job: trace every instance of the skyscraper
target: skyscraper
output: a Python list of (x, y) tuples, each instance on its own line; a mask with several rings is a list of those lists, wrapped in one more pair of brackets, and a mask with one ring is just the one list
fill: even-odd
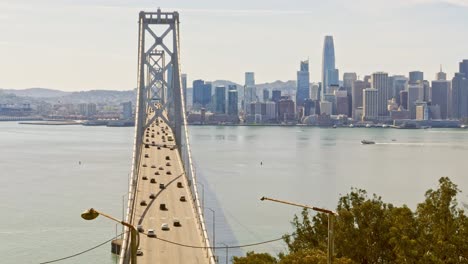
[(420, 85), (409, 85), (408, 88), (408, 103), (407, 110), (409, 110), (411, 119), (415, 119), (416, 117), (416, 105), (418, 102), (422, 102), (423, 94), (423, 89), (422, 84), (418, 84)]
[(352, 72), (353, 73), (344, 73), (343, 76), (343, 87), (350, 95), (352, 92), (352, 88), (353, 82), (357, 80), (357, 76), (356, 73)]
[(256, 102), (257, 100), (257, 96), (255, 84), (255, 77), (253, 72), (245, 72), (245, 77), (244, 94), (244, 98), (243, 102), (244, 108), (245, 113), (251, 102)]
[(234, 116), (238, 116), (238, 92), (235, 85), (231, 86), (230, 84), (228, 92), (228, 115)]
[(267, 102), (270, 98), (270, 92), (269, 90), (265, 88), (264, 90), (263, 88), (263, 102)]
[(436, 80), (441, 81), (439, 80), (444, 80), (444, 82), (447, 78), (447, 77), (446, 73), (442, 71), (442, 67), (441, 65), (440, 70), (437, 74), (436, 72)]
[(330, 85), (329, 80), (330, 76), (328, 75), (334, 71), (335, 69), (335, 59), (334, 44), (333, 37), (331, 36), (325, 36), (323, 49), (322, 68), (322, 89), (321, 94), (323, 100), (323, 95), (328, 93), (328, 86)]
[(389, 116), (387, 105), (388, 100), (392, 97), (389, 95), (388, 74), (384, 72), (377, 72), (372, 74), (372, 88), (377, 90), (378, 92), (378, 101), (377, 105), (378, 113), (379, 116)]
[(254, 72), (245, 72), (245, 85), (248, 86), (255, 86), (255, 79)]
[(437, 81), (432, 81), (432, 105), (439, 105), (440, 109), (441, 120), (442, 119), (447, 119), (448, 115), (448, 99), (450, 88), (450, 83), (449, 81), (441, 80), (435, 80)]
[(352, 87), (352, 118), (356, 120), (355, 110), (359, 107), (363, 107), (363, 90), (367, 88), (367, 83), (363, 81), (359, 80), (357, 80), (353, 82)]
[(459, 72), (464, 74), (466, 79), (467, 77), (468, 79), (468, 60), (464, 59), (466, 60), (463, 60), (463, 61), (459, 63)]
[(224, 86), (217, 86), (215, 89), (216, 106), (215, 109), (216, 113), (224, 114), (226, 111), (226, 87)]
[[(407, 89), (408, 83), (408, 79), (404, 76), (395, 75), (394, 77), (393, 75), (393, 80), (391, 88), (392, 98), (393, 96), (396, 100), (397, 105), (401, 105), (400, 94), (401, 91), (405, 91)], [(404, 105), (405, 108), (408, 106)]]
[(409, 72), (409, 84), (417, 84), (418, 82), (422, 82), (424, 80), (424, 76), (423, 72), (419, 71), (411, 71), (413, 72)]
[(276, 102), (277, 103), (281, 98), (281, 90), (273, 90), (272, 93), (272, 101)]
[(379, 91), (376, 89), (370, 88), (368, 88), (363, 90), (363, 119), (368, 120), (372, 120), (378, 118), (379, 114), (378, 108), (380, 99), (379, 96)]
[(304, 100), (310, 98), (310, 91), (309, 87), (310, 83), (309, 78), (309, 61), (307, 60), (305, 61), (301, 61), (300, 64), (300, 69), (297, 73), (297, 82), (296, 103), (296, 107), (298, 107), (303, 106)]
[[(454, 79), (453, 77), (452, 82), (452, 92), (451, 96), (452, 100), (452, 118), (459, 119), (463, 118), (468, 117), (468, 80), (465, 75), (466, 74), (459, 72), (461, 73), (455, 73)], [(460, 72), (462, 69), (462, 63), (460, 63)], [(468, 60), (467, 63), (468, 65)]]
[(202, 80), (196, 80), (194, 81), (193, 82), (193, 103), (194, 107), (197, 103), (199, 106), (206, 107), (211, 101), (212, 86), (211, 83), (206, 83)]

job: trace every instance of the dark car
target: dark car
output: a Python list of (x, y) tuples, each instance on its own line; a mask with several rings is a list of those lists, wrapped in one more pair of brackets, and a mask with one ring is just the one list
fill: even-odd
[(161, 209), (159, 210), (167, 210), (166, 204), (165, 203), (161, 203), (159, 208)]
[(165, 189), (165, 185), (162, 183), (159, 184), (160, 189)]
[(156, 194), (152, 193), (151, 193), (149, 197), (151, 198), (149, 199), (155, 199), (156, 198)]
[(147, 206), (147, 204), (145, 200), (142, 200), (140, 203), (141, 206)]
[(177, 182), (177, 187), (179, 188), (183, 188), (182, 182)]
[(150, 183), (156, 183), (156, 180), (153, 178), (151, 178)]
[(181, 202), (185, 202), (186, 201), (186, 197), (185, 196), (181, 196), (180, 199)]

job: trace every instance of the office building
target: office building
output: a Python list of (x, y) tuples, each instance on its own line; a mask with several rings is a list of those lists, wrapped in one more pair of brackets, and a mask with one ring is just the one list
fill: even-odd
[(122, 115), (123, 119), (132, 119), (134, 118), (132, 110), (132, 102), (130, 101), (128, 102), (122, 103), (123, 111), (122, 110)]
[(347, 92), (348, 94), (352, 94), (352, 89), (353, 81), (354, 83), (357, 79), (357, 74), (353, 72), (354, 73), (344, 73), (343, 76), (343, 87)]
[(329, 81), (328, 81), (330, 77), (329, 76), (333, 69), (334, 71), (335, 69), (335, 57), (334, 46), (333, 37), (331, 36), (325, 36), (323, 49), (322, 66), (322, 81), (321, 94), (321, 98), (323, 98), (323, 95), (328, 93)]
[(419, 71), (411, 71), (413, 72), (409, 72), (409, 84), (418, 84), (418, 83), (423, 81), (424, 80), (424, 76), (423, 72)]
[(211, 103), (212, 88), (212, 84), (210, 83), (206, 83), (202, 80), (197, 80), (193, 81), (193, 104), (195, 108), (195, 105), (203, 107), (209, 106), (207, 105)]
[(408, 88), (408, 104), (406, 109), (409, 110), (410, 114), (410, 119), (415, 119), (416, 117), (416, 103), (418, 102), (422, 102), (423, 95), (422, 88), (422, 84), (418, 84), (420, 85), (409, 85)]
[(335, 94), (324, 94), (322, 101), (326, 101), (331, 103), (332, 107), (331, 115), (335, 115), (337, 111), (336, 97)]
[(318, 83), (314, 83), (311, 85), (310, 98), (313, 100), (320, 100), (320, 85)]
[(295, 120), (295, 108), (294, 101), (289, 98), (291, 97), (287, 96), (282, 96), (278, 103), (277, 102), (278, 112), (278, 120), (284, 122), (291, 121)]
[(309, 89), (310, 84), (309, 77), (310, 79), (309, 70), (309, 61), (307, 60), (305, 61), (301, 61), (300, 64), (300, 69), (297, 73), (297, 81), (296, 102), (296, 107), (300, 107), (303, 106), (304, 100), (310, 98), (310, 87)]
[(443, 81), (447, 80), (447, 76), (445, 72), (442, 71), (442, 67), (441, 65), (440, 70), (437, 74), (436, 72), (436, 80), (439, 81)]
[[(456, 73), (452, 81), (452, 91), (451, 95), (452, 101), (452, 118), (459, 119), (468, 117), (468, 80), (464, 73)], [(460, 63), (460, 72), (462, 69), (462, 63)]]
[(404, 91), (400, 91), (400, 99), (399, 103), (400, 102), (399, 106), (404, 108), (404, 109), (408, 110), (408, 91), (402, 90)]
[(377, 90), (378, 92), (378, 97), (379, 99), (377, 103), (378, 115), (384, 117), (389, 115), (387, 108), (387, 102), (391, 97), (391, 95), (389, 95), (389, 91), (388, 74), (384, 72), (377, 72), (372, 74), (372, 80), (371, 78), (372, 84), (372, 88)]
[(255, 77), (254, 72), (245, 72), (245, 85), (248, 86), (255, 86)]
[(215, 89), (215, 102), (216, 100), (215, 112), (218, 113), (222, 114), (226, 113), (226, 87), (224, 86), (217, 86)]
[(263, 89), (263, 102), (265, 102), (269, 101), (270, 97), (270, 91), (267, 89)]
[(432, 105), (438, 105), (440, 108), (440, 115), (441, 119), (447, 119), (448, 117), (448, 101), (451, 83), (449, 81), (443, 80), (435, 80), (437, 81), (432, 81)]
[(281, 98), (281, 91), (279, 90), (273, 90), (272, 93), (272, 101), (278, 103)]
[(346, 90), (340, 90), (335, 92), (336, 104), (336, 114), (339, 115), (344, 115), (349, 116), (349, 114), (348, 95)]
[[(380, 97), (379, 92), (377, 89), (373, 88), (367, 88), (363, 90), (363, 119), (366, 120), (374, 120), (378, 118), (379, 116), (379, 109)], [(385, 106), (387, 105), (386, 103)]]
[(352, 117), (354, 120), (358, 120), (356, 115), (355, 112), (358, 107), (363, 107), (363, 90), (367, 88), (367, 84), (369, 84), (365, 82), (360, 80), (357, 80), (352, 83)]
[(317, 112), (316, 111), (316, 105), (318, 101), (316, 100), (308, 99), (304, 101), (304, 105), (303, 110), (304, 108), (303, 116), (309, 116), (314, 115), (319, 113)]
[(468, 79), (468, 60), (464, 59), (466, 60), (463, 60), (463, 61), (459, 63), (459, 72), (464, 74), (466, 79), (467, 77)]
[(238, 116), (238, 93), (237, 89), (230, 89), (233, 87), (230, 87), (228, 93), (228, 115), (234, 116)]
[(396, 103), (399, 105), (401, 105), (400, 96), (400, 92), (406, 90), (408, 85), (408, 78), (407, 78), (404, 76), (398, 75), (394, 75), (392, 79), (391, 91), (392, 97), (396, 99)]
[(332, 115), (333, 107), (332, 103), (328, 101), (320, 101), (319, 105), (320, 109), (320, 114), (323, 115)]

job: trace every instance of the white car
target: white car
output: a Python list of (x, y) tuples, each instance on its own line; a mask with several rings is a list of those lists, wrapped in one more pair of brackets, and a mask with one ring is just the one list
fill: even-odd
[(166, 231), (170, 229), (168, 224), (167, 223), (163, 223), (161, 226), (161, 229)]
[(156, 237), (156, 235), (153, 229), (148, 229), (147, 236), (150, 237)]

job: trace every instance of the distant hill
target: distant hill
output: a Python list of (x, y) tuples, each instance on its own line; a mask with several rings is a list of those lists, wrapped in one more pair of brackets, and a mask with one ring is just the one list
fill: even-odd
[(5, 93), (9, 94), (13, 94), (17, 96), (24, 97), (40, 98), (59, 97), (64, 96), (71, 93), (58, 90), (43, 88), (30, 88), (26, 89), (22, 89), (18, 90), (12, 89), (0, 89), (0, 91), (2, 91)]

